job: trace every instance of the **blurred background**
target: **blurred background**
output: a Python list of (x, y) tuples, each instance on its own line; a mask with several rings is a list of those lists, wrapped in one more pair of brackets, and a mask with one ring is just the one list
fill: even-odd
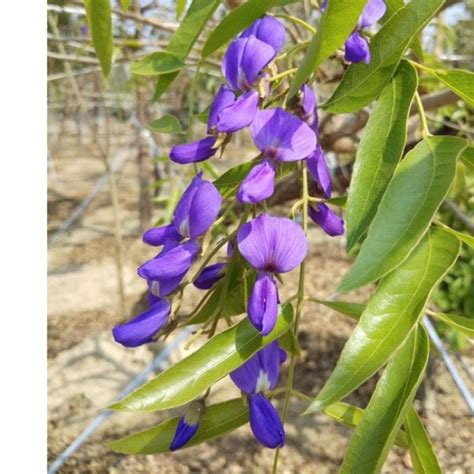
[[(222, 80), (220, 70), (222, 49), (205, 62), (197, 75), (195, 67), (183, 71), (164, 96), (154, 102), (155, 79), (130, 75), (130, 63), (154, 51), (164, 50), (186, 8), (186, 2), (134, 0), (125, 12), (119, 2), (113, 1), (114, 60), (108, 81), (103, 79), (92, 45), (82, 1), (47, 1), (48, 83), (48, 459), (50, 464), (73, 443), (57, 465), (58, 472), (103, 473), (170, 472), (269, 472), (274, 454), (256, 445), (247, 426), (211, 444), (160, 456), (123, 456), (106, 448), (104, 442), (150, 426), (167, 417), (170, 413), (104, 415), (101, 411), (148, 367), (145, 377), (186, 355), (186, 348), (173, 339), (132, 350), (114, 344), (110, 328), (144, 309), (146, 284), (136, 275), (137, 265), (154, 255), (141, 241), (141, 233), (150, 226), (170, 221), (175, 205), (194, 172), (168, 161), (169, 146), (205, 136), (206, 110)], [(472, 423), (467, 405), (441, 357), (433, 357), (417, 403), (446, 473), (474, 473), (474, 448), (472, 442)], [(296, 403), (290, 409), (287, 446), (280, 457), (282, 472), (316, 473), (337, 472), (350, 431), (320, 414), (297, 418), (303, 407)], [(301, 334), (302, 362), (296, 372), (297, 389), (315, 395), (329, 375), (354, 324), (341, 315), (321, 306), (305, 307)], [(474, 69), (474, 1), (449, 1), (426, 30), (422, 40), (426, 65)], [(320, 116), (322, 144), (330, 164), (334, 188), (340, 196), (346, 195), (359, 136), (368, 118), (367, 110), (352, 115)], [(330, 295), (350, 266), (343, 238), (330, 238), (314, 226), (310, 230), (311, 251), (306, 292), (323, 299)], [(420, 89), (432, 132), (473, 138), (473, 111), (433, 79), (421, 77)], [(474, 318), (474, 251), (463, 245), (462, 256), (432, 297), (434, 309)], [(454, 185), (439, 218), (456, 230), (473, 233), (474, 183), (473, 172), (460, 163)], [(473, 393), (474, 344), (460, 333), (439, 323), (436, 328), (461, 379)], [(209, 178), (256, 155), (245, 132), (232, 140), (222, 158), (205, 162), (204, 169)], [(320, 102), (327, 100), (344, 71), (339, 62), (329, 60), (318, 76), (317, 93)], [(297, 196), (300, 184), (290, 176), (277, 190), (270, 204), (276, 213), (286, 214)], [(313, 1), (302, 1), (281, 10), (314, 24), (318, 16)], [(154, 133), (152, 121), (166, 114), (177, 116), (183, 131), (177, 134)], [(388, 473), (411, 472), (409, 456), (398, 447), (391, 454), (385, 468)], [(376, 383), (372, 379), (351, 395), (350, 403), (364, 407)], [(297, 25), (285, 21), (290, 45), (309, 39), (308, 33)], [(202, 34), (202, 39), (238, 1), (222, 3)], [(219, 401), (239, 394), (226, 380), (219, 383), (212, 398)], [(419, 141), (417, 115), (410, 118), (407, 151)], [(292, 272), (286, 276), (283, 297), (294, 293), (298, 281)], [(149, 367), (165, 345), (174, 347), (168, 360), (159, 360)], [(351, 301), (366, 301), (371, 287), (349, 295)], [(184, 310), (190, 310), (200, 291), (187, 292)], [(196, 62), (202, 42), (198, 41), (188, 59)], [(93, 427), (76, 443), (77, 437), (93, 422)], [(199, 346), (199, 338), (189, 350)]]

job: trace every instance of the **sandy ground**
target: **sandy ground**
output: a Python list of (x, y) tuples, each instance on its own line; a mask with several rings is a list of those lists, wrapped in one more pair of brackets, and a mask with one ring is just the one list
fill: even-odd
[[(51, 463), (126, 385), (149, 364), (162, 345), (157, 344), (132, 350), (123, 348), (112, 341), (110, 329), (121, 320), (118, 301), (112, 213), (107, 185), (77, 223), (49, 249), (48, 299), (48, 459)], [(164, 455), (126, 456), (111, 452), (103, 442), (152, 425), (168, 417), (171, 413), (117, 414), (112, 415), (62, 467), (60, 473), (186, 473), (190, 472), (265, 473), (270, 471), (274, 453), (259, 446), (253, 439), (247, 426), (208, 444)], [(465, 405), (440, 359), (433, 356), (426, 382), (418, 395), (416, 405), (426, 424), (445, 473), (474, 473), (474, 446), (472, 442), (472, 422)], [(280, 466), (281, 473), (337, 473), (351, 431), (321, 414), (304, 417), (297, 416), (304, 408), (302, 402), (291, 403), (287, 435), (287, 445), (281, 453)], [(52, 146), (53, 165), (49, 172), (48, 229), (51, 236), (102, 175), (105, 168), (92, 144), (78, 145), (73, 124), (68, 124), (59, 144), (56, 137)], [(303, 314), (301, 328), (302, 359), (295, 376), (297, 388), (308, 394), (316, 394), (328, 377), (353, 326), (352, 321), (319, 305), (306, 305)], [(134, 148), (128, 144), (133, 138), (133, 129), (119, 129), (113, 152), (130, 154), (130, 158), (117, 175), (121, 208), (121, 227), (124, 234), (123, 249), (124, 259), (123, 278), (126, 290), (126, 313), (132, 316), (140, 305), (144, 289), (143, 283), (136, 275), (136, 266), (151, 255), (140, 240), (138, 206), (138, 174)], [(349, 266), (341, 239), (329, 239), (313, 226), (310, 231), (311, 253), (307, 267), (306, 292), (317, 297), (327, 298)], [(383, 473), (411, 473), (409, 455), (398, 447), (391, 452)], [(216, 401), (239, 395), (236, 388), (225, 378), (211, 394), (211, 400)], [(348, 402), (365, 407), (375, 384), (372, 379), (349, 397)], [(282, 296), (294, 294), (297, 284), (295, 272), (285, 276)], [(369, 293), (365, 291), (350, 295), (350, 299), (362, 301)], [(186, 308), (194, 301), (198, 290), (187, 294)], [(187, 353), (181, 348), (171, 358), (177, 360)], [(465, 356), (472, 367), (474, 356), (471, 350)]]

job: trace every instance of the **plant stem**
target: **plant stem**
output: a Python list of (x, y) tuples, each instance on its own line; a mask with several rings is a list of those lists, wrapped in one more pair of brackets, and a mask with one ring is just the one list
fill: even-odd
[(421, 130), (423, 138), (425, 138), (431, 135), (431, 134), (428, 127), (427, 120), (423, 105), (421, 101), (421, 99), (418, 92), (416, 92), (415, 95), (415, 100), (418, 111), (418, 113), (420, 120)]
[[(297, 299), (296, 314), (293, 329), (296, 339), (298, 339), (298, 332), (300, 320), (304, 303), (305, 262), (304, 259), (300, 266)], [(287, 417), (289, 406), (289, 400), (293, 390), (294, 373), (295, 369), (297, 356), (292, 353), (290, 357), (284, 404), (282, 415), (282, 424), (284, 425)], [(305, 235), (307, 234), (308, 218), (308, 182), (306, 168), (306, 164), (302, 162), (301, 164), (302, 182), (302, 196), (301, 200), (303, 201), (303, 228)], [(280, 448), (277, 448), (275, 454), (272, 473), (276, 474), (278, 465)]]
[(317, 33), (316, 32), (316, 29), (310, 25), (310, 24), (299, 18), (289, 15), (276, 13), (273, 16), (285, 19), (290, 21), (296, 24), (301, 26), (306, 29), (313, 34)]

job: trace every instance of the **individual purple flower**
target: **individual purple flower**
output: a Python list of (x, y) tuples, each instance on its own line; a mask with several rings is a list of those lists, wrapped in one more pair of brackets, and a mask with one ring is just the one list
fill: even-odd
[(221, 85), (210, 109), (208, 124), (208, 132), (212, 133), (216, 132), (221, 133), (233, 133), (250, 125), (252, 122), (258, 109), (260, 98), (258, 92), (252, 90), (248, 90), (238, 97), (234, 92), (225, 85)]
[(300, 92), (294, 107), (295, 113), (298, 116), (303, 120), (314, 130), (317, 135), (319, 135), (319, 125), (317, 109), (317, 104), (315, 96), (313, 91), (307, 84), (303, 84), (300, 90)]
[(211, 288), (223, 277), (226, 264), (224, 263), (217, 263), (208, 266), (202, 271), (198, 277), (194, 282), (194, 284), (198, 289), (207, 290)]
[(309, 205), (308, 210), (309, 215), (314, 222), (321, 226), (324, 231), (330, 236), (336, 236), (344, 234), (344, 223), (343, 219), (333, 212), (326, 204), (322, 203), (318, 203), (315, 207)]
[(246, 29), (241, 33), (240, 38), (244, 38), (254, 36), (259, 40), (271, 46), (274, 50), (274, 57), (281, 51), (285, 42), (285, 28), (276, 18), (269, 16), (264, 16), (264, 17), (256, 20)]
[(299, 118), (285, 111), (280, 108), (258, 111), (250, 127), (250, 133), (255, 144), (262, 153), (264, 161), (258, 167), (254, 167), (240, 185), (237, 196), (240, 202), (253, 204), (271, 196), (274, 184), (274, 170), (272, 162), (283, 161), (294, 161), (304, 159), (315, 149), (317, 142), (315, 133), (308, 125)]
[(226, 79), (229, 86), (235, 92), (242, 92), (251, 88), (259, 76), (260, 73), (275, 56), (275, 51), (273, 47), (253, 36), (235, 39), (230, 45), (224, 56), (222, 67), (223, 74)]
[(209, 136), (205, 138), (191, 143), (177, 145), (172, 148), (170, 152), (170, 159), (174, 162), (180, 164), (185, 164), (204, 161), (211, 157), (217, 152), (217, 148), (215, 146), (217, 138), (213, 136)]
[(147, 310), (128, 322), (123, 324), (117, 325), (113, 328), (113, 336), (115, 341), (127, 347), (136, 347), (152, 341), (156, 333), (161, 330), (166, 323), (169, 317), (171, 311), (171, 307), (168, 301), (159, 299)]
[(253, 356), (240, 367), (230, 374), (232, 380), (247, 396), (249, 404), (250, 426), (255, 437), (260, 443), (269, 448), (282, 447), (285, 443), (285, 432), (278, 412), (262, 392), (274, 389), (277, 385), (280, 365), (286, 358), (285, 352), (280, 349), (278, 341), (274, 341)]
[(272, 217), (267, 214), (262, 214), (241, 227), (237, 237), (237, 242), (239, 250), (242, 255), (257, 272), (257, 279), (253, 287), (248, 304), (248, 315), (253, 325), (264, 335), (269, 334), (276, 324), (278, 309), (278, 290), (273, 274), (278, 273), (285, 273), (290, 271), (301, 263), (307, 254), (308, 244), (303, 231), (299, 225), (287, 218)]
[(366, 38), (361, 34), (361, 30), (374, 24), (382, 18), (386, 10), (386, 6), (383, 0), (368, 0), (368, 1), (360, 17), (356, 28), (345, 42), (345, 60), (352, 62), (362, 62), (369, 64), (371, 60), (371, 54), (369, 44)]
[(170, 446), (170, 451), (174, 451), (182, 447), (192, 438), (199, 428), (201, 416), (205, 408), (202, 402), (198, 401), (194, 401), (190, 406), (185, 414), (180, 419), (173, 439)]

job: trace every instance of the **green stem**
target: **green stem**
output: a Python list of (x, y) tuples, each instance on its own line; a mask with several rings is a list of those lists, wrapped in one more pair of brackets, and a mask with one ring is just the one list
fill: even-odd
[(276, 13), (273, 16), (288, 20), (296, 24), (301, 26), (306, 29), (314, 35), (316, 33), (316, 29), (308, 23), (301, 19), (290, 15)]
[(269, 82), (272, 82), (290, 75), (294, 74), (298, 69), (299, 68), (291, 68), (293, 69), (289, 69), (283, 72), (270, 77)]
[[(298, 332), (304, 301), (305, 264), (305, 260), (304, 259), (300, 266), (297, 299), (296, 314), (293, 329), (296, 338), (298, 338)], [(297, 356), (293, 352), (290, 356), (290, 358), (284, 403), (282, 415), (282, 422), (284, 426), (287, 417), (290, 397), (293, 391), (294, 374)], [(301, 163), (302, 181), (303, 220), (303, 228), (305, 235), (307, 234), (308, 220), (308, 182), (305, 162)], [(280, 448), (277, 448), (275, 454), (272, 473), (276, 474), (278, 465)]]
[(431, 134), (428, 127), (427, 120), (423, 105), (420, 97), (418, 92), (416, 92), (415, 95), (415, 100), (418, 111), (418, 113), (420, 120), (421, 130), (423, 138), (425, 138), (431, 135)]

